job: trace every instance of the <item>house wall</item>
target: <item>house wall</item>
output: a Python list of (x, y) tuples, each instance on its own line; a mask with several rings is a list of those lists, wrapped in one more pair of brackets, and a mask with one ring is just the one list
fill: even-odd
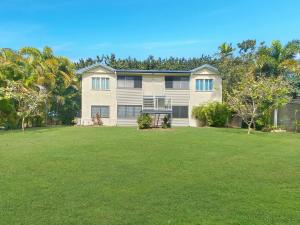
[[(110, 118), (102, 118), (104, 124), (109, 126), (118, 125), (136, 125), (136, 119), (117, 119), (117, 105), (142, 105), (143, 99), (143, 95), (160, 96), (172, 97), (172, 105), (181, 106), (189, 106), (189, 118), (185, 119), (173, 119), (172, 124), (175, 126), (197, 126), (197, 122), (192, 116), (193, 107), (211, 101), (222, 101), (222, 81), (220, 76), (213, 71), (205, 69), (193, 72), (190, 77), (190, 90), (177, 90), (165, 89), (165, 74), (142, 74), (143, 78), (142, 83), (142, 89), (124, 89), (117, 88), (117, 77), (116, 73), (100, 68), (98, 68), (84, 73), (82, 80), (82, 116), (81, 123), (84, 125), (88, 125), (92, 124), (91, 115), (91, 105), (104, 105), (110, 107)], [(110, 90), (105, 91), (99, 90), (92, 90), (92, 77), (108, 77), (110, 80)], [(214, 91), (204, 91), (202, 92), (196, 91), (196, 79), (214, 79)]]
[[(205, 70), (198, 71), (191, 74), (190, 84), (190, 88), (189, 115), (190, 120), (189, 123), (190, 126), (197, 126), (197, 122), (195, 118), (192, 117), (192, 113), (193, 107), (209, 102), (214, 101), (222, 102), (222, 81), (221, 77), (217, 74), (209, 70), (203, 69)], [(196, 88), (196, 79), (213, 79), (214, 86), (213, 87), (213, 91), (197, 91)]]
[[(117, 105), (137, 105), (141, 106), (143, 103), (143, 90), (141, 89), (131, 89), (121, 88), (117, 88), (116, 93), (117, 93), (117, 97), (116, 99)], [(117, 118), (116, 124), (122, 126), (136, 126), (136, 119), (131, 119)]]
[[(172, 105), (181, 106), (188, 106), (189, 104), (189, 90), (179, 90), (165, 89), (165, 78), (166, 74), (160, 74), (150, 75), (146, 74), (148, 75), (143, 75), (143, 93), (144, 95), (157, 96), (163, 96), (170, 97), (172, 100)], [(175, 126), (188, 126), (189, 124), (189, 119), (182, 119), (176, 118), (172, 120), (172, 124)]]
[[(170, 97), (171, 97), (172, 101), (172, 106), (189, 106), (190, 92), (189, 90), (179, 90), (173, 89), (175, 90), (170, 89), (166, 89), (165, 92), (165, 96)], [(189, 118), (173, 118), (172, 121), (172, 125), (177, 126), (189, 126)]]
[[(117, 89), (117, 104), (120, 105), (142, 105), (143, 103), (143, 96), (160, 96), (164, 95), (164, 76), (160, 76), (148, 74), (143, 74), (142, 77), (142, 89)], [(122, 126), (136, 126), (136, 119), (118, 119), (117, 121), (117, 125)], [(139, 73), (138, 76), (142, 76)]]
[[(110, 118), (102, 118), (103, 123), (106, 125), (115, 125), (117, 121), (117, 111), (116, 92), (117, 82), (116, 78), (116, 74), (109, 71), (98, 69), (96, 69), (85, 73), (82, 78), (82, 99), (81, 124), (86, 125), (92, 125), (91, 114), (91, 105), (100, 105), (109, 106), (110, 110)], [(92, 90), (92, 77), (108, 77), (110, 84), (110, 90)]]
[(164, 84), (164, 76), (160, 75), (159, 76), (155, 75), (143, 75), (143, 84), (142, 82), (143, 90), (143, 95), (154, 96), (163, 96), (165, 87)]

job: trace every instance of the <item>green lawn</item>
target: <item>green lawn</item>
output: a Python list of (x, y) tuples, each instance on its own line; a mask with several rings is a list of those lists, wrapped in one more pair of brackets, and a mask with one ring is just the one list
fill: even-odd
[(68, 225), (72, 224), (143, 225), (168, 224), (251, 225), (300, 224), (300, 134), (281, 134), (259, 133), (247, 135), (245, 130), (202, 128), (178, 128), (168, 131), (139, 131), (134, 128), (106, 128), (61, 127), (56, 128), (28, 130), (24, 133), (16, 131), (0, 132), (0, 224), (6, 225), (15, 224), (51, 225), (56, 224)]

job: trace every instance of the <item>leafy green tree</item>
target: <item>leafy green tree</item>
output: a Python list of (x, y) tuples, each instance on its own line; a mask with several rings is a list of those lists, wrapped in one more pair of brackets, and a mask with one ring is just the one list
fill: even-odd
[(17, 115), (20, 116), (21, 120), (21, 125), (23, 132), (25, 128), (25, 121), (28, 117), (36, 115), (40, 113), (40, 107), (43, 102), (45, 97), (42, 93), (42, 92), (31, 89), (25, 87), (21, 82), (9, 81), (6, 87), (0, 89), (0, 92), (3, 99), (8, 99), (8, 100), (12, 99), (16, 101), (18, 105), (17, 110)]
[(115, 54), (104, 56), (106, 55), (98, 56), (94, 59), (90, 58), (85, 59), (81, 59), (75, 63), (77, 69), (83, 68), (91, 65), (95, 63), (102, 63), (117, 69), (139, 69), (143, 70), (148, 69), (153, 69), (184, 70), (190, 70), (202, 65), (205, 64), (217, 65), (217, 61), (214, 57), (208, 56), (203, 55), (199, 57), (189, 58), (178, 58), (172, 57), (161, 59), (163, 58), (155, 58), (154, 56), (150, 56), (144, 60), (138, 60), (134, 58), (129, 57), (124, 59), (117, 58)]
[[(35, 48), (29, 47), (25, 47), (17, 51), (9, 49), (0, 49), (0, 86), (6, 88), (12, 81), (16, 82), (29, 92), (35, 90), (38, 86), (45, 97), (43, 106), (39, 116), (43, 116), (45, 119), (45, 124), (47, 124), (48, 111), (54, 108), (62, 107), (61, 101), (58, 102), (57, 99), (73, 98), (77, 101), (72, 103), (80, 106), (80, 101), (77, 96), (81, 96), (79, 90), (78, 92), (79, 82), (75, 75), (75, 67), (73, 63), (66, 58), (55, 56), (50, 48), (46, 47), (41, 51)], [(20, 104), (15, 100), (4, 100), (0, 102), (0, 122), (5, 123), (5, 127), (10, 127), (6, 118), (10, 118), (12, 116), (19, 117), (15, 112), (19, 112)], [(70, 87), (75, 87), (76, 93), (76, 98), (73, 93), (66, 91)], [(64, 109), (63, 113), (72, 110), (68, 110), (68, 105), (63, 105)], [(78, 107), (75, 107), (72, 104), (71, 109), (73, 110), (76, 108), (78, 113)], [(8, 103), (11, 107), (7, 107)], [(9, 108), (11, 112), (7, 112)]]
[(232, 56), (233, 54), (235, 49), (233, 48), (231, 43), (229, 43), (229, 44), (225, 42), (223, 43), (218, 47), (219, 51), (219, 56), (220, 54), (221, 58), (225, 58), (229, 56)]
[(253, 40), (249, 39), (244, 41), (243, 41), (237, 44), (238, 49), (239, 47), (239, 52), (241, 55), (246, 54), (249, 52), (253, 52), (256, 48), (256, 40)]
[(262, 43), (257, 50), (257, 54), (259, 63), (258, 67), (260, 76), (262, 74), (264, 74), (267, 76), (281, 76), (285, 77), (293, 73), (299, 75), (300, 73), (299, 67), (299, 63), (296, 59), (296, 55), (300, 52), (300, 40), (294, 40), (289, 42), (285, 45), (282, 45), (280, 41), (275, 40), (272, 43), (270, 47), (269, 47)]

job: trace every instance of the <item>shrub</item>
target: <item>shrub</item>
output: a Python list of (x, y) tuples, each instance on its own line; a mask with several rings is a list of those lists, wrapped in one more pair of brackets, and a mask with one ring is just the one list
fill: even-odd
[(226, 104), (217, 102), (211, 102), (213, 103), (209, 103), (195, 107), (194, 106), (193, 113), (192, 111), (194, 117), (201, 123), (201, 125), (207, 126), (218, 127), (223, 127), (227, 125), (229, 117), (231, 114), (229, 107)]
[(36, 115), (38, 116), (35, 116), (31, 118), (33, 128), (34, 127), (41, 127), (45, 125), (45, 123), (44, 118), (40, 115)]
[(162, 128), (170, 128), (171, 126), (170, 116), (169, 115), (165, 115), (167, 116), (164, 116), (162, 126)]
[(150, 128), (152, 123), (152, 119), (150, 115), (148, 114), (142, 114), (138, 117), (137, 121), (139, 129), (146, 129)]
[(103, 124), (101, 117), (102, 116), (98, 113), (97, 112), (95, 118), (93, 118), (93, 121), (94, 125), (102, 126)]
[(1, 111), (0, 114), (0, 127), (4, 127), (6, 129), (14, 129), (18, 128), (20, 120), (19, 119), (17, 115), (15, 114), (17, 113), (12, 113), (7, 115), (3, 115), (5, 116), (1, 118)]
[(300, 120), (296, 120), (295, 123), (295, 131), (296, 133), (299, 129), (300, 125)]

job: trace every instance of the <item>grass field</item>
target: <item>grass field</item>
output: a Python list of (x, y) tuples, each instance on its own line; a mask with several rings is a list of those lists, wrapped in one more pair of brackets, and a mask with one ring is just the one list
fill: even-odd
[(300, 224), (300, 134), (281, 134), (259, 133), (247, 135), (245, 130), (203, 128), (178, 128), (167, 131), (139, 131), (134, 128), (89, 128), (61, 127), (57, 128), (27, 130), (25, 133), (14, 131), (0, 132), (0, 224), (6, 225), (15, 224), (51, 225), (56, 224), (68, 225), (72, 224), (143, 225), (168, 224), (257, 225)]

